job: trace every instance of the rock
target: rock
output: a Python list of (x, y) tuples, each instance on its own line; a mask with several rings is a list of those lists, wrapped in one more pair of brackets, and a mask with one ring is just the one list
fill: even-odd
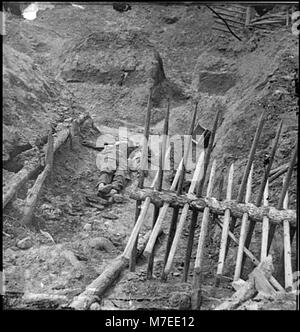
[(88, 224), (85, 224), (83, 228), (85, 232), (86, 230), (87, 232), (92, 230), (92, 225), (90, 223), (86, 223)]
[(103, 237), (96, 237), (98, 238), (94, 238), (89, 241), (89, 246), (95, 249), (100, 250), (104, 250), (109, 253), (113, 251), (115, 248), (111, 241)]
[(118, 216), (112, 213), (108, 213), (108, 212), (104, 214), (102, 214), (102, 217), (106, 219), (115, 220), (119, 218)]
[(90, 309), (91, 310), (101, 310), (101, 307), (99, 303), (95, 302), (91, 304)]
[(25, 250), (31, 248), (33, 245), (33, 243), (30, 237), (27, 237), (23, 239), (19, 241), (18, 240), (17, 247), (20, 249)]
[(184, 292), (173, 292), (175, 293), (171, 293), (171, 295), (169, 301), (170, 306), (174, 308), (176, 307), (180, 310), (186, 310), (190, 309), (191, 305), (191, 300), (190, 295)]

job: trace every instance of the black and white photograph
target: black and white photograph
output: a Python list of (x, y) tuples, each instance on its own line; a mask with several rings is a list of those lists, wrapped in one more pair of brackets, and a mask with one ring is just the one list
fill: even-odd
[(299, 33), (300, 19), (299, 2), (185, 1), (129, 2), (3, 2), (1, 14), (2, 59), (2, 268), (0, 273), (2, 311), (95, 311), (106, 316), (98, 323), (102, 328), (200, 327), (201, 311), (298, 311), (299, 282), (298, 233), (298, 173), (299, 63)]

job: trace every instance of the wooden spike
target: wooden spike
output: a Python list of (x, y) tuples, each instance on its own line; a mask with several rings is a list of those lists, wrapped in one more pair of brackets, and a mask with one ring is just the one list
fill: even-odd
[[(199, 183), (196, 190), (197, 197), (201, 196), (208, 167), (210, 160), (211, 153), (213, 148), (216, 132), (217, 131), (220, 114), (220, 109), (216, 115), (214, 121), (212, 129), (208, 147), (205, 153), (204, 167), (203, 171), (203, 175), (200, 179)], [(188, 277), (190, 262), (193, 247), (195, 230), (197, 222), (198, 216), (198, 211), (194, 210), (192, 214), (188, 238), (188, 242), (186, 252), (184, 265), (183, 282), (186, 282)]]
[[(291, 241), (290, 230), (290, 226), (288, 222), (284, 220), (283, 222), (284, 240), (284, 266), (285, 284), (285, 288), (288, 292), (293, 290), (293, 278), (292, 263), (291, 258), (292, 260), (291, 253)], [(283, 209), (288, 209), (288, 192), (287, 190), (286, 195), (283, 204)]]
[[(262, 238), (261, 251), (261, 255), (260, 259), (261, 261), (267, 257), (267, 248), (269, 229), (269, 221), (268, 217), (264, 216), (263, 218), (262, 227)], [(268, 180), (265, 187), (264, 196), (264, 198), (263, 203), (264, 201), (264, 206), (268, 206), (269, 204), (268, 200), (269, 192), (269, 188), (268, 190), (269, 185)]]
[[(216, 281), (215, 283), (216, 287), (218, 287), (220, 283), (221, 278), (223, 271), (225, 259), (225, 255), (227, 242), (229, 228), (230, 216), (230, 210), (226, 208), (224, 219), (222, 231), (220, 247), (219, 257), (217, 269)], [(231, 200), (232, 190), (233, 181), (234, 169), (234, 164), (232, 164), (229, 171), (227, 188), (226, 199), (227, 200)]]
[[(296, 142), (296, 146), (295, 146), (293, 154), (290, 161), (289, 166), (284, 182), (280, 196), (277, 208), (279, 210), (281, 210), (283, 206), (283, 202), (288, 188), (290, 183), (294, 166), (296, 161), (298, 150), (298, 142)], [(268, 242), (268, 252), (269, 252), (273, 238), (275, 233), (276, 225), (272, 224), (270, 227)]]
[[(270, 157), (269, 163), (266, 169), (265, 170), (264, 174), (256, 201), (256, 206), (260, 206), (263, 196), (265, 188), (267, 185), (268, 178), (271, 171), (271, 169), (274, 159), (278, 144), (279, 139), (281, 132), (283, 124), (283, 120), (278, 125), (275, 137), (273, 141)], [(256, 222), (251, 220), (249, 226), (245, 242), (245, 248), (249, 248), (254, 230)], [(243, 272), (244, 263), (245, 265), (246, 255), (244, 255), (241, 272), (242, 270)], [(269, 230), (269, 225), (265, 218), (265, 225)]]
[[(162, 188), (163, 176), (163, 169), (164, 165), (163, 160), (163, 155), (166, 148), (167, 139), (169, 124), (169, 112), (170, 108), (169, 99), (168, 101), (168, 105), (164, 123), (163, 134), (162, 143), (160, 143), (159, 152), (159, 157), (158, 184), (156, 189), (160, 192)], [(147, 278), (150, 279), (152, 278), (153, 269), (154, 255), (154, 250), (150, 256), (149, 255), (148, 261), (147, 274)], [(152, 230), (154, 227), (157, 219), (159, 215), (159, 211), (160, 211), (159, 207), (155, 206), (154, 209), (153, 217)]]
[[(264, 109), (261, 115), (252, 144), (249, 155), (245, 171), (243, 175), (242, 181), (240, 185), (238, 194), (237, 199), (237, 203), (241, 203), (244, 199), (244, 193), (246, 186), (251, 167), (251, 166), (253, 162), (256, 150), (258, 143), (263, 127), (265, 118), (266, 110)], [(236, 222), (236, 218), (232, 217), (230, 225), (230, 231), (233, 232), (235, 227)], [(227, 244), (225, 257), (226, 257), (230, 244), (230, 239), (229, 237)]]
[[(139, 174), (138, 187), (143, 189), (144, 183), (145, 170), (148, 169), (148, 144), (150, 129), (151, 110), (152, 106), (151, 103), (152, 93), (152, 89), (150, 89), (150, 91), (148, 99), (144, 131), (144, 137), (143, 144), (142, 157)], [(136, 259), (137, 249), (138, 233), (137, 235), (136, 242), (134, 242), (129, 265), (131, 273), (135, 271)], [(141, 202), (137, 200), (136, 204), (135, 219), (135, 223), (136, 223), (140, 214), (141, 210)]]
[[(238, 250), (237, 255), (236, 265), (234, 275), (234, 281), (238, 280), (240, 278), (243, 255), (243, 253), (244, 245), (247, 232), (248, 224), (248, 213), (245, 213), (242, 218), (240, 234)], [(245, 204), (249, 203), (251, 194), (252, 179), (253, 169), (253, 163), (251, 167), (251, 168), (247, 182), (247, 186), (245, 200)]]
[[(260, 262), (250, 251), (250, 250), (244, 247), (244, 252), (250, 259), (255, 266), (258, 266)], [(270, 279), (270, 283), (279, 291), (283, 291), (284, 293), (284, 289), (276, 279), (272, 276)], [(228, 235), (235, 244), (238, 244), (239, 242), (231, 231), (230, 232), (229, 230)], [(222, 227), (222, 223), (218, 221), (217, 220), (217, 224), (221, 229)]]
[[(178, 223), (176, 231), (170, 251), (169, 255), (164, 271), (164, 275), (166, 276), (169, 274), (174, 258), (177, 247), (182, 233), (183, 228), (187, 215), (189, 209), (189, 205), (187, 204), (186, 203), (182, 210), (180, 219)], [(201, 171), (203, 167), (204, 159), (204, 152), (201, 152), (196, 167), (191, 183), (188, 193), (189, 194), (195, 193), (194, 192), (197, 181), (201, 175)]]
[[(196, 256), (194, 267), (193, 281), (192, 304), (192, 309), (199, 309), (201, 305), (201, 292), (202, 278), (203, 262), (205, 243), (207, 234), (209, 219), (210, 221), (210, 210), (207, 206), (204, 210), (203, 215), (200, 232)], [(216, 165), (216, 160), (214, 160), (212, 166), (209, 181), (207, 192), (207, 196), (210, 196), (212, 193), (212, 189), (214, 181)]]
[[(196, 102), (194, 112), (189, 132), (187, 145), (184, 151), (184, 155), (180, 163), (176, 172), (176, 174), (172, 184), (170, 190), (175, 190), (176, 186), (181, 175), (183, 171), (183, 167), (186, 165), (191, 143), (192, 135), (194, 128), (196, 118), (197, 110), (197, 104)], [(148, 243), (145, 249), (144, 254), (146, 256), (151, 255), (151, 253), (153, 249), (158, 235), (163, 221), (165, 217), (169, 204), (165, 203), (161, 209), (155, 225), (150, 236)]]

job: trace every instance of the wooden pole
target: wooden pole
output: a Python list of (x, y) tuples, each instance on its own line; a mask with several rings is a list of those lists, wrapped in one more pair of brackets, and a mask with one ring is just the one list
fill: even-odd
[(130, 197), (136, 200), (145, 200), (149, 197), (153, 204), (161, 206), (165, 203), (172, 207), (184, 207), (185, 203), (189, 205), (191, 209), (195, 209), (202, 212), (206, 206), (210, 208), (212, 214), (220, 215), (224, 215), (226, 209), (230, 209), (231, 215), (241, 219), (244, 213), (248, 212), (250, 220), (254, 220), (261, 223), (263, 219), (263, 216), (267, 216), (270, 222), (279, 225), (285, 220), (289, 221), (291, 227), (296, 227), (296, 223), (297, 217), (296, 210), (279, 210), (271, 206), (267, 208), (263, 207), (257, 207), (253, 204), (238, 203), (234, 200), (226, 201), (228, 200), (220, 201), (213, 197), (202, 197), (198, 198), (194, 195), (190, 194), (186, 194), (178, 196), (173, 192), (169, 190), (164, 190), (161, 192), (156, 192), (148, 188), (138, 189), (130, 194)]
[[(283, 221), (284, 241), (284, 257), (285, 287), (286, 291), (289, 292), (293, 290), (293, 277), (291, 255), (291, 244), (290, 227), (289, 223), (287, 221)], [(288, 192), (287, 190), (283, 206), (284, 209), (288, 209)]]
[[(237, 198), (237, 202), (240, 203), (243, 201), (244, 197), (244, 192), (246, 187), (247, 181), (250, 171), (251, 166), (253, 162), (256, 150), (258, 143), (263, 127), (265, 118), (266, 110), (264, 109), (261, 115), (252, 144), (247, 163), (246, 167), (239, 190)], [(235, 227), (236, 222), (236, 218), (232, 217), (230, 225), (230, 231), (233, 232)], [(228, 239), (225, 258), (226, 258), (230, 243), (230, 239)]]
[[(2, 207), (4, 208), (16, 194), (17, 192), (24, 184), (30, 178), (42, 167), (41, 162), (39, 158), (33, 158), (33, 159), (25, 163), (24, 167), (20, 171), (14, 175), (3, 189), (3, 200)], [(53, 152), (57, 151), (60, 147), (67, 139), (69, 135), (69, 130), (65, 129), (60, 131), (54, 141)], [(91, 116), (84, 114), (74, 121), (79, 125), (89, 118)]]
[[(148, 144), (150, 128), (151, 110), (152, 104), (151, 106), (152, 90), (151, 88), (149, 94), (146, 114), (144, 130), (144, 137), (142, 155), (141, 167), (139, 173), (138, 188), (143, 188), (144, 182), (145, 170), (148, 169)], [(138, 236), (137, 234), (137, 238), (132, 250), (131, 257), (129, 264), (131, 272), (135, 272), (137, 247)], [(141, 207), (140, 208), (141, 203), (140, 201), (136, 201), (135, 220), (135, 224), (138, 219), (139, 215), (140, 215)]]
[[(167, 262), (163, 272), (166, 277), (170, 272), (175, 255), (176, 250), (183, 230), (184, 225), (188, 212), (189, 208), (189, 204), (185, 204), (182, 210), (180, 219), (177, 226), (176, 231), (169, 254)], [(194, 172), (190, 187), (189, 188), (188, 194), (192, 194), (195, 190), (196, 184), (199, 179), (200, 178), (203, 167), (204, 157), (204, 152), (201, 152), (196, 166), (195, 172)]]
[[(199, 309), (201, 304), (201, 288), (202, 280), (203, 262), (205, 242), (207, 234), (208, 225), (210, 218), (210, 211), (209, 207), (206, 207), (203, 214), (197, 250), (195, 262), (194, 267), (193, 282), (192, 305), (192, 309)], [(216, 164), (216, 160), (213, 160), (208, 186), (207, 191), (207, 195), (209, 198), (212, 194), (212, 191), (214, 183)]]
[[(245, 253), (250, 259), (255, 266), (258, 266), (260, 262), (250, 251), (250, 250), (244, 247), (244, 251)], [(272, 276), (271, 275), (270, 282), (278, 291), (284, 292), (285, 291), (284, 289), (276, 279)], [(232, 241), (238, 245), (239, 242), (231, 231), (229, 231), (228, 234)], [(222, 223), (219, 221), (217, 221), (217, 225), (222, 229)]]
[[(277, 207), (278, 210), (281, 210), (283, 206), (283, 202), (288, 188), (290, 183), (294, 166), (294, 165), (296, 161), (298, 150), (298, 142), (296, 142), (296, 145), (292, 156), (290, 161), (289, 168), (286, 175), (282, 189)], [(268, 242), (268, 252), (269, 252), (273, 238), (275, 233), (276, 225), (272, 224), (270, 227)]]
[(26, 198), (24, 209), (23, 223), (28, 226), (31, 222), (34, 210), (36, 206), (38, 198), (40, 194), (43, 185), (47, 176), (51, 171), (53, 165), (54, 143), (53, 137), (52, 134), (52, 129), (50, 129), (48, 137), (48, 140), (46, 156), (46, 165), (43, 171), (38, 177), (35, 182), (32, 188), (30, 189), (28, 194)]
[[(278, 126), (277, 128), (275, 137), (273, 141), (269, 162), (265, 170), (263, 178), (261, 182), (261, 183), (256, 201), (256, 206), (260, 206), (262, 201), (265, 189), (274, 159), (278, 144), (279, 139), (281, 132), (283, 124), (283, 121), (281, 121)], [(249, 248), (256, 223), (254, 221), (250, 220), (249, 228), (247, 234), (245, 242), (245, 248)], [(243, 258), (241, 271), (242, 273), (244, 265), (245, 263), (246, 257), (245, 254)], [(265, 226), (267, 222), (265, 218)]]
[[(245, 213), (242, 218), (240, 234), (237, 256), (236, 266), (234, 274), (234, 281), (238, 280), (240, 278), (242, 262), (244, 245), (248, 226), (248, 213)], [(246, 204), (249, 203), (251, 194), (252, 179), (253, 169), (253, 164), (252, 164), (247, 183), (247, 187), (245, 201)]]
[[(148, 211), (151, 201), (150, 197), (147, 197), (144, 201), (144, 202), (141, 208), (141, 212), (140, 213), (137, 221), (135, 224), (128, 241), (126, 246), (122, 255), (125, 259), (129, 259), (132, 251), (133, 250), (133, 246), (135, 242), (136, 241), (140, 230), (145, 220), (146, 215)], [(157, 172), (155, 177), (150, 187), (150, 188), (154, 188), (155, 185), (158, 180), (158, 172)], [(174, 181), (176, 186), (179, 177), (177, 177), (177, 179), (175, 175)], [(166, 159), (168, 155), (169, 148), (166, 155)]]
[(251, 18), (252, 8), (251, 6), (247, 6), (246, 12), (245, 25), (246, 26), (248, 26), (250, 24)]
[[(187, 142), (186, 146), (184, 150), (184, 155), (178, 168), (170, 190), (175, 190), (175, 189), (177, 182), (174, 184), (175, 179), (178, 173), (178, 177), (182, 175), (189, 156), (190, 147), (191, 145), (192, 135), (194, 128), (196, 118), (197, 110), (197, 103), (196, 103), (191, 123)], [(150, 255), (152, 252), (158, 233), (160, 229), (168, 208), (169, 204), (165, 203), (160, 211), (160, 213), (158, 217), (155, 225), (151, 234), (149, 241), (145, 250), (145, 255)], [(191, 189), (192, 185), (192, 183), (190, 187)]]
[[(183, 282), (186, 282), (188, 277), (189, 271), (190, 261), (193, 247), (195, 230), (197, 222), (198, 216), (198, 210), (193, 210), (190, 226), (188, 238), (188, 242), (186, 252), (184, 265)], [(206, 175), (207, 170), (209, 163), (212, 150), (218, 125), (220, 115), (220, 111), (218, 111), (215, 117), (211, 134), (208, 147), (205, 153), (204, 167), (203, 176), (200, 180), (196, 192), (198, 197), (202, 196), (202, 192)]]
[[(161, 141), (159, 152), (160, 150), (159, 157), (159, 163), (158, 178), (158, 182), (156, 188), (157, 191), (161, 191), (162, 187), (163, 179), (163, 173), (164, 169), (163, 156), (166, 149), (167, 139), (168, 135), (169, 121), (170, 103), (168, 99), (167, 111), (165, 117), (163, 132), (162, 143)], [(152, 278), (153, 269), (154, 255), (154, 250), (150, 256), (149, 255), (148, 261), (147, 274), (147, 278), (150, 279)], [(160, 211), (159, 207), (155, 206), (154, 207), (153, 220), (152, 229), (154, 227)]]
[[(216, 277), (215, 286), (218, 287), (220, 283), (223, 271), (225, 259), (226, 248), (229, 229), (230, 215), (230, 209), (226, 209), (225, 212), (223, 225), (221, 238), (220, 247), (219, 258), (217, 268), (217, 272)], [(232, 190), (233, 181), (234, 169), (234, 164), (232, 164), (229, 171), (227, 188), (226, 199), (227, 200), (231, 200)]]
[[(269, 229), (269, 220), (267, 216), (265, 216), (263, 217), (262, 226), (262, 238), (261, 251), (261, 255), (260, 259), (261, 261), (267, 257), (267, 248)], [(268, 186), (269, 187), (268, 181), (267, 181), (264, 192), (264, 206), (268, 207), (269, 192)]]

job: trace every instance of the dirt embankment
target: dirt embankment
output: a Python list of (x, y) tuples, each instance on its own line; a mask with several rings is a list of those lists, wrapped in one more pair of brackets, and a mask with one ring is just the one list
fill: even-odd
[[(213, 157), (217, 159), (217, 183), (222, 170), (226, 177), (230, 163), (235, 162), (235, 189), (240, 182), (262, 108), (267, 109), (267, 120), (254, 161), (253, 202), (257, 191), (263, 170), (264, 153), (270, 149), (277, 125), (282, 118), (284, 124), (275, 160), (274, 167), (288, 162), (298, 134), (296, 110), (297, 102), (293, 92), (293, 73), (298, 61), (297, 39), (285, 27), (263, 36), (257, 32), (242, 41), (221, 39), (216, 32), (212, 32), (213, 18), (207, 10), (189, 6), (133, 5), (131, 10), (125, 13), (117, 13), (111, 6), (87, 5), (83, 11), (70, 6), (58, 5), (53, 9), (40, 12), (36, 20), (27, 22), (10, 18), (4, 42), (4, 160), (6, 164), (5, 181), (25, 162), (20, 153), (32, 149), (46, 135), (50, 122), (59, 127), (59, 122), (78, 115), (81, 111), (89, 111), (97, 124), (117, 127), (125, 125), (138, 127), (143, 123), (149, 88), (154, 87), (152, 124), (160, 131), (168, 97), (171, 101), (170, 134), (187, 134), (195, 100), (199, 102), (198, 120), (207, 128), (211, 128), (216, 111), (221, 109), (222, 119), (217, 134)], [(20, 192), (16, 200), (5, 209), (4, 231), (6, 235), (4, 260), (8, 275), (7, 287), (13, 289), (29, 280), (29, 291), (63, 294), (72, 297), (80, 292), (124, 247), (132, 227), (135, 202), (128, 199), (129, 191), (125, 192), (125, 204), (106, 207), (103, 212), (88, 206), (85, 197), (94, 193), (98, 175), (95, 152), (78, 144), (72, 150), (67, 146), (56, 153), (54, 168), (54, 177), (46, 182), (36, 213), (35, 220), (37, 228), (52, 234), (55, 245), (49, 237), (20, 225), (23, 200), (34, 180), (29, 181)], [(115, 308), (151, 307), (143, 301), (153, 292), (157, 306), (177, 307), (178, 292), (188, 293), (191, 284), (180, 284), (188, 230), (186, 225), (169, 282), (163, 285), (157, 280), (145, 282), (145, 262), (141, 263), (135, 276), (129, 273), (115, 291), (109, 294), (115, 305), (109, 300), (106, 305)], [(211, 226), (210, 239), (205, 256), (205, 307), (210, 308), (231, 292), (226, 283), (214, 300), (210, 296), (218, 254), (220, 232)], [(103, 236), (113, 244), (111, 252), (89, 247), (89, 240)], [(281, 177), (271, 185), (270, 204), (276, 205), (282, 182)], [(165, 247), (161, 246), (158, 251), (154, 269), (155, 280), (160, 275)], [(291, 208), (296, 208), (296, 171), (289, 187)], [(235, 261), (236, 248), (232, 247), (225, 274), (231, 276)], [(259, 230), (252, 250), (257, 254), (261, 236)], [(29, 236), (28, 248), (20, 249), (19, 241)], [(282, 240), (279, 231), (274, 249), (278, 254)], [(98, 134), (87, 128), (87, 138), (95, 139)], [(143, 232), (149, 229), (152, 221), (150, 212)], [(133, 305), (128, 301), (133, 296), (140, 299)], [(168, 298), (157, 295), (166, 293), (175, 295)], [(170, 214), (163, 229), (167, 232)], [(199, 226), (195, 235), (199, 237)]]

